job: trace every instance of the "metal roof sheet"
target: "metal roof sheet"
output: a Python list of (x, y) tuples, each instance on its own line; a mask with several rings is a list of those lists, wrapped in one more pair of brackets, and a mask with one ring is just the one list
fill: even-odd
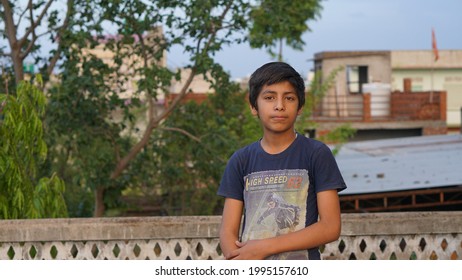
[(348, 188), (339, 195), (363, 194), (443, 187), (462, 185), (462, 134), (425, 136), (354, 142), (343, 145), (336, 157), (338, 165)]

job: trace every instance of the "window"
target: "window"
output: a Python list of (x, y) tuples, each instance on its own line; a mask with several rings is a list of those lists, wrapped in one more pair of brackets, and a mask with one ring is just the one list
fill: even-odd
[(347, 74), (347, 84), (349, 93), (362, 93), (362, 85), (368, 83), (368, 66), (347, 66), (346, 70)]

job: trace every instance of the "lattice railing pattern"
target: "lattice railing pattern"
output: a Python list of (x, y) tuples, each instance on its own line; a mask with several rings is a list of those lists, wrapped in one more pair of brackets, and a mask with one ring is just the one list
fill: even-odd
[(6, 260), (11, 259), (18, 260), (22, 259), (29, 260), (51, 260), (55, 259), (62, 260), (102, 260), (106, 259), (111, 260), (117, 259), (122, 260), (186, 260), (190, 259), (199, 260), (223, 259), (219, 244), (219, 240), (215, 238), (210, 239), (192, 239), (150, 240), (108, 241), (94, 241), (80, 242), (76, 241), (56, 242), (26, 242), (4, 243), (0, 244), (0, 259)]
[[(185, 260), (189, 259), (202, 260), (223, 259), (218, 238), (209, 238), (207, 239), (135, 240), (123, 241), (96, 241), (78, 242), (74, 241), (58, 242), (26, 242), (4, 243), (0, 244), (0, 259), (37, 259), (61, 259), (80, 260), (84, 259), (93, 260), (109, 259), (134, 260)], [(324, 259), (356, 259), (367, 260), (371, 259), (386, 260), (395, 259), (404, 260), (415, 259), (419, 260), (442, 259), (446, 260), (453, 259), (462, 259), (462, 243), (460, 234), (441, 234), (439, 235), (407, 235), (385, 236), (343, 236), (337, 241), (329, 244), (322, 248), (322, 255)]]
[(453, 260), (462, 259), (462, 234), (427, 234), (425, 235), (405, 235), (351, 236), (341, 236), (338, 241), (326, 245), (323, 254), (324, 259), (356, 260), (391, 260), (395, 259), (402, 260)]
[[(219, 244), (219, 232), (221, 216), (186, 216), (184, 217), (123, 217), (101, 218), (57, 219), (16, 220), (0, 220), (0, 260), (40, 259), (78, 260), (87, 259), (156, 260), (188, 260), (223, 259)], [(462, 259), (462, 216), (460, 211), (450, 212), (417, 212), (342, 214), (342, 234), (339, 239), (320, 248), (323, 259), (352, 259), (365, 260), (374, 259), (383, 260), (396, 259), (403, 260), (414, 259), (421, 260), (436, 259), (441, 260)]]

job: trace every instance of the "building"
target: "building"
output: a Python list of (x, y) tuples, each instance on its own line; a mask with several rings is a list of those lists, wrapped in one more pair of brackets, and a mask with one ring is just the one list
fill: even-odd
[(391, 51), (391, 86), (392, 90), (403, 90), (403, 79), (411, 79), (413, 92), (418, 91), (447, 91), (447, 125), (450, 130), (460, 130), (461, 124), (462, 92), (462, 50), (439, 50), (439, 59), (435, 61), (435, 58), (432, 51)]
[[(208, 74), (206, 78), (202, 75), (195, 75), (192, 80), (187, 90), (188, 94), (184, 96), (182, 101), (185, 102), (193, 100), (194, 101), (200, 103), (206, 100), (208, 96), (208, 94), (215, 93), (214, 89), (211, 82), (214, 79)], [(181, 92), (183, 87), (186, 83), (190, 75), (192, 69), (177, 69), (180, 73), (180, 80), (173, 80), (169, 90), (170, 94), (165, 98), (164, 105), (168, 106), (175, 97)]]
[[(98, 44), (91, 48), (85, 49), (82, 52), (83, 56), (92, 55), (102, 60), (103, 63), (109, 67), (116, 67), (119, 76), (122, 77), (123, 82), (115, 83), (115, 80), (111, 80), (113, 89), (118, 92), (119, 96), (124, 99), (129, 99), (138, 89), (138, 82), (142, 79), (140, 72), (135, 70), (143, 67), (146, 62), (147, 66), (156, 64), (161, 67), (166, 67), (166, 52), (164, 51), (160, 60), (155, 60), (152, 58), (147, 60), (136, 54), (135, 49), (142, 39), (148, 48), (156, 48), (156, 38), (163, 38), (163, 31), (161, 27), (155, 27), (150, 31), (143, 35), (143, 38), (139, 38), (136, 34), (132, 36), (133, 40), (131, 43), (124, 43), (119, 45), (118, 42), (122, 40), (122, 36), (116, 35), (108, 35), (103, 38), (98, 39)], [(115, 59), (118, 54), (123, 56), (122, 61), (118, 62)], [(162, 92), (158, 93), (160, 99), (163, 99)]]
[[(161, 68), (167, 68), (167, 52), (163, 50), (161, 59), (153, 59), (153, 53), (147, 55), (147, 59), (132, 51), (140, 45), (141, 38), (135, 35), (132, 36), (133, 40), (130, 43), (118, 44), (122, 37), (118, 35), (109, 35), (98, 39), (98, 44), (82, 51), (83, 56), (94, 56), (100, 59), (107, 67), (117, 67), (117, 75), (112, 76), (107, 80), (108, 86), (112, 89), (112, 93), (117, 94), (127, 105), (131, 103), (134, 97), (140, 98), (141, 102), (148, 104), (148, 99), (145, 92), (139, 90), (139, 83), (143, 80), (142, 73), (146, 71), (138, 71), (146, 66), (156, 65)], [(152, 107), (145, 106), (144, 108), (133, 113), (140, 115), (133, 126), (127, 126), (125, 133), (133, 133), (141, 137), (149, 119), (149, 114), (161, 115), (169, 105), (176, 95), (180, 93), (191, 72), (191, 69), (173, 69), (170, 71), (179, 73), (179, 81), (174, 78), (170, 81), (170, 85), (156, 91), (151, 103)], [(195, 100), (200, 102), (206, 99), (207, 94), (212, 92), (210, 78), (206, 79), (200, 75), (196, 75), (187, 89), (188, 94), (184, 97), (182, 101)], [(161, 27), (155, 27), (150, 31), (143, 35), (143, 41), (146, 46), (152, 50), (156, 48), (159, 38), (163, 38), (163, 31)], [(115, 108), (112, 112), (111, 116), (114, 121), (118, 122), (123, 121), (123, 108)], [(116, 61), (116, 54), (119, 54), (118, 60), (122, 56), (122, 61)]]
[(390, 137), (429, 135), (447, 133), (447, 128), (454, 130), (460, 129), (461, 121), (460, 109), (462, 105), (462, 50), (439, 50), (439, 59), (435, 61), (433, 51), (344, 51), (322, 52), (315, 54), (314, 63), (314, 68), (325, 76), (337, 69), (341, 68), (336, 77), (335, 85), (327, 91), (321, 102), (314, 110), (313, 117), (317, 124), (317, 134), (323, 134), (339, 124), (347, 122), (358, 131), (356, 140), (389, 138)]

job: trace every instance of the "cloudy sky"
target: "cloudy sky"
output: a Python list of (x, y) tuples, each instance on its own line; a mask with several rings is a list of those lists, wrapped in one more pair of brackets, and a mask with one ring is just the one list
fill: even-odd
[[(438, 49), (462, 49), (462, 0), (325, 0), (323, 4), (323, 9), (320, 20), (308, 23), (312, 30), (303, 36), (306, 45), (304, 51), (296, 51), (286, 48), (284, 52), (285, 61), (289, 63), (304, 76), (314, 66), (310, 60), (315, 53), (323, 51), (344, 50), (420, 50), (431, 49), (431, 29), (435, 29)], [(263, 50), (253, 50), (246, 44), (225, 49), (217, 55), (217, 59), (229, 72), (233, 78), (238, 78), (248, 76), (259, 66), (271, 60), (268, 54)], [(173, 67), (178, 67), (186, 64), (186, 59), (177, 53), (170, 53), (168, 63)]]

